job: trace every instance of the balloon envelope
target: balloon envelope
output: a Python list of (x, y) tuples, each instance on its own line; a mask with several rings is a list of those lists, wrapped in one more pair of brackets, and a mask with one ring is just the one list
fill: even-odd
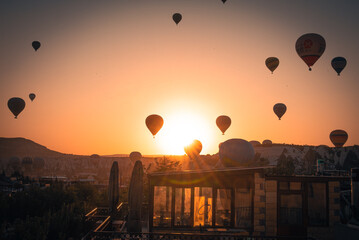
[(336, 146), (334, 147), (342, 147), (346, 142), (348, 138), (348, 134), (343, 130), (335, 130), (331, 132), (329, 137), (330, 137), (331, 142)]
[(150, 131), (152, 134), (154, 138), (155, 136), (162, 127), (164, 122), (163, 118), (161, 116), (154, 114), (152, 115), (150, 115), (147, 117), (145, 122), (147, 127)]
[(227, 1), (226, 0), (222, 0), (223, 4)]
[(195, 140), (189, 145), (184, 147), (185, 152), (189, 157), (190, 159), (194, 159), (198, 157), (202, 149), (202, 144), (199, 140)]
[(172, 17), (174, 22), (176, 23), (176, 26), (182, 19), (182, 15), (179, 13), (174, 13)]
[(279, 63), (279, 59), (275, 57), (270, 57), (266, 59), (265, 63), (268, 69), (273, 73), (274, 70), (278, 67)]
[(281, 120), (281, 118), (285, 113), (287, 109), (285, 104), (281, 103), (278, 103), (274, 105), (273, 109), (274, 113), (278, 116), (279, 120)]
[(216, 122), (217, 127), (221, 130), (223, 135), (224, 135), (225, 131), (229, 128), (231, 124), (231, 120), (230, 117), (224, 115), (220, 115), (222, 116), (217, 117)]
[(221, 144), (219, 150), (219, 157), (223, 165), (227, 167), (234, 167), (252, 160), (253, 159), (255, 154), (253, 146), (247, 141), (242, 139), (229, 139)]
[(33, 41), (32, 44), (32, 46), (36, 52), (40, 47), (41, 45), (42, 44), (38, 41)]
[(324, 52), (326, 47), (326, 43), (324, 38), (321, 35), (313, 33), (307, 33), (309, 34), (305, 34), (298, 38), (298, 39), (295, 46), (297, 53), (307, 65), (309, 67), (309, 71), (311, 68)]
[(135, 152), (131, 152), (129, 156), (131, 161), (133, 162), (140, 161), (142, 157), (142, 154), (140, 152), (134, 151)]
[(268, 140), (264, 140), (262, 143), (263, 146), (272, 146), (272, 141), (267, 139)]
[(345, 67), (347, 63), (346, 59), (343, 57), (335, 57), (331, 62), (331, 64), (334, 70), (337, 72), (338, 76), (339, 76), (342, 71)]
[(35, 99), (36, 95), (34, 93), (30, 93), (29, 96), (30, 100), (33, 101)]
[(8, 107), (13, 114), (14, 114), (15, 118), (24, 110), (25, 106), (25, 102), (24, 100), (20, 98), (15, 97), (8, 100)]
[(262, 144), (258, 141), (252, 140), (254, 141), (250, 141), (250, 142), (253, 147), (259, 146)]

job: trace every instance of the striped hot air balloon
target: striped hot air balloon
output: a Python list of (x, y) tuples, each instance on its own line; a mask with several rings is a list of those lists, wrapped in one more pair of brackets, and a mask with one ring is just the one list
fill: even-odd
[(330, 137), (331, 142), (333, 143), (335, 147), (343, 147), (343, 146), (346, 142), (348, 138), (348, 134), (343, 130), (335, 130), (331, 132), (329, 137)]
[(267, 139), (263, 141), (262, 144), (263, 146), (267, 146), (268, 147), (272, 146), (272, 141)]
[(271, 72), (273, 75), (273, 71), (278, 67), (279, 63), (279, 59), (275, 57), (270, 57), (266, 59), (265, 64), (267, 67)]
[(305, 34), (298, 38), (298, 39), (295, 46), (297, 53), (302, 60), (306, 63), (309, 68), (309, 71), (311, 71), (311, 68), (324, 52), (326, 47), (326, 43), (324, 38), (321, 35), (313, 33), (307, 33), (309, 34)]
[(340, 76), (340, 74), (345, 67), (347, 63), (346, 59), (343, 57), (336, 57), (332, 59), (331, 64), (334, 70), (337, 72), (338, 76)]

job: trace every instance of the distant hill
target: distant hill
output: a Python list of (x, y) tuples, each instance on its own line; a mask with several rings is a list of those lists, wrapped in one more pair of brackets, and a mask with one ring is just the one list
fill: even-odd
[(27, 139), (23, 138), (5, 138), (1, 137), (0, 140), (0, 157), (3, 158), (9, 158), (14, 156), (21, 157), (62, 157), (67, 155), (65, 154), (51, 150), (39, 144)]

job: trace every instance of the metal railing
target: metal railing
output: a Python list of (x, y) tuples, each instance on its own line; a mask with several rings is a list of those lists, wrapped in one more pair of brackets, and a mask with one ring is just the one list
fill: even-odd
[(105, 231), (100, 232), (94, 232), (86, 239), (97, 240), (113, 239), (130, 240), (289, 240), (287, 239), (294, 240), (316, 240), (310, 237), (278, 236), (243, 236), (236, 234), (213, 234), (191, 233), (146, 233), (134, 234), (117, 232)]

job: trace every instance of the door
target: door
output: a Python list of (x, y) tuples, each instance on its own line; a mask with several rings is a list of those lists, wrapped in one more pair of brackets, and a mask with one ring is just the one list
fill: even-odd
[(294, 190), (292, 190), (288, 182), (288, 189), (283, 190), (283, 186), (280, 186), (278, 193), (278, 206), (277, 210), (278, 222), (278, 227), (277, 231), (279, 236), (307, 236), (307, 229), (305, 220), (305, 203), (304, 198), (305, 194), (301, 184)]

